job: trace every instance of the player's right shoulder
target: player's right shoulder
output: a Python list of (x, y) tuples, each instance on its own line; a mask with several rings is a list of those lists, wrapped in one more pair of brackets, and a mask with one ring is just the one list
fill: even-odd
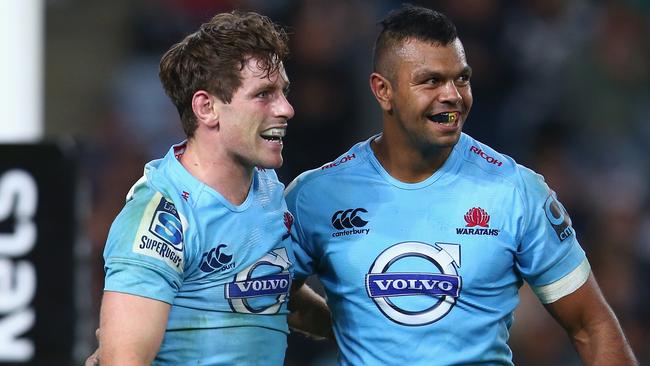
[(172, 199), (148, 186), (138, 187), (111, 225), (104, 253), (106, 261), (117, 260), (129, 258), (138, 262), (157, 263), (178, 273), (182, 273), (184, 266), (184, 229), (187, 225), (183, 216), (177, 209)]
[(116, 220), (126, 213), (131, 218), (136, 215), (145, 211), (147, 206), (150, 205), (151, 201), (159, 198), (158, 196), (162, 196), (162, 193), (152, 185), (146, 174), (145, 174), (136, 181), (126, 194), (125, 203), (122, 210), (116, 219)]
[(151, 187), (148, 184), (147, 176), (144, 175), (138, 179), (132, 186), (127, 193), (126, 198), (126, 202), (132, 201), (137, 191), (138, 196), (147, 195), (146, 191), (151, 191)]

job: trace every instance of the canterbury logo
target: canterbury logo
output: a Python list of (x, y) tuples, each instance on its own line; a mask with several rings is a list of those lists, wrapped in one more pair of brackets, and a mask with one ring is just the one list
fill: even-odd
[(227, 245), (223, 244), (219, 244), (216, 248), (212, 248), (207, 252), (203, 253), (201, 261), (199, 267), (203, 272), (210, 273), (217, 271), (223, 271), (234, 268), (235, 264), (234, 262), (231, 263), (233, 256), (222, 252), (222, 249), (227, 248)]
[(489, 223), (490, 217), (486, 211), (479, 207), (474, 207), (469, 210), (464, 216), (464, 218), (467, 224), (466, 227), (473, 227), (477, 226), (484, 227), (489, 227)]
[(339, 210), (334, 213), (331, 220), (332, 226), (338, 230), (340, 230), (364, 227), (368, 222), (363, 219), (359, 214), (369, 212), (363, 208), (357, 208), (355, 209)]

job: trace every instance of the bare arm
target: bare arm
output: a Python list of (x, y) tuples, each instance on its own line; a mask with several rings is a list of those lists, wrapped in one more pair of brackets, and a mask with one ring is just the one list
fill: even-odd
[(562, 325), (567, 332), (583, 363), (590, 366), (601, 365), (638, 365), (631, 349), (613, 312), (604, 298), (592, 274), (590, 274), (589, 279), (576, 291), (552, 303), (545, 305), (550, 314)]
[(292, 285), (289, 306), (290, 314), (288, 317), (288, 322), (290, 327), (309, 334), (313, 336), (334, 340), (334, 335), (332, 329), (332, 325), (331, 314), (324, 299), (310, 288), (302, 281), (295, 281)]
[(150, 365), (158, 352), (166, 327), (170, 307), (167, 303), (143, 297), (121, 293), (106, 291), (103, 296), (100, 314), (100, 339), (99, 356), (102, 366), (121, 365)]

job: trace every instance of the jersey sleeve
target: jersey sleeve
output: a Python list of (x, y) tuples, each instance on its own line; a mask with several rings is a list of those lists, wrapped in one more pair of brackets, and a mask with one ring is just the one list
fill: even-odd
[(526, 168), (521, 167), (522, 187), (521, 191), (525, 215), (523, 232), (518, 246), (516, 262), (517, 269), (543, 303), (550, 303), (573, 292), (585, 283), (590, 273), (590, 267), (584, 252), (579, 244), (568, 213), (555, 194), (544, 181), (543, 177)]
[(292, 233), (295, 237), (294, 253), (296, 261), (294, 277), (299, 280), (303, 280), (315, 273), (316, 263), (313, 246), (308, 239), (308, 235), (305, 231), (303, 224), (309, 220), (308, 214), (301, 205), (301, 191), (300, 182), (303, 176), (301, 175), (292, 182), (285, 191), (285, 197), (288, 209), (294, 217), (294, 224)]
[(112, 224), (104, 251), (105, 269), (105, 291), (121, 292), (154, 299), (171, 304), (182, 283), (184, 259), (183, 255), (184, 245), (182, 223), (174, 205), (158, 192), (143, 192), (136, 195), (128, 202)]

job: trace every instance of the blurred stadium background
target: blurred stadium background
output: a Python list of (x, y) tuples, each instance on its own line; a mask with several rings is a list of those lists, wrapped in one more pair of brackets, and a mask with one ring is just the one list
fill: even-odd
[[(163, 155), (169, 145), (183, 138), (175, 108), (166, 98), (157, 80), (157, 68), (162, 52), (215, 13), (236, 8), (259, 11), (289, 28), (292, 54), (286, 68), (292, 81), (290, 99), (296, 110), (285, 143), (285, 166), (278, 172), (285, 185), (299, 173), (331, 160), (355, 142), (381, 130), (380, 115), (367, 85), (377, 21), (401, 1), (327, 0), (118, 0), (108, 1), (46, 0), (42, 2), (43, 66), (43, 106), (41, 110), (44, 132), (38, 144), (14, 144), (5, 140), (0, 146), (0, 340), (0, 365), (77, 365), (92, 351), (103, 277), (101, 252), (111, 221), (123, 205), (125, 193), (142, 172), (144, 162)], [(620, 320), (641, 364), (650, 364), (650, 208), (648, 175), (650, 160), (650, 0), (441, 0), (437, 1), (410, 1), (445, 12), (455, 21), (475, 73), (472, 80), (475, 103), (465, 131), (543, 174), (566, 206), (604, 292)], [(579, 363), (564, 334), (527, 290), (523, 290), (510, 341), (518, 365), (573, 365)], [(29, 252), (9, 248), (22, 219), (20, 197), (10, 194), (8, 172), (25, 168), (39, 181), (39, 207), (37, 221), (39, 236)], [(332, 343), (317, 343), (292, 334), (285, 365), (333, 366), (337, 348)], [(22, 268), (31, 260), (37, 277), (36, 293), (16, 301)], [(3, 82), (0, 99), (7, 100), (17, 87)], [(23, 121), (3, 119), (0, 123), (3, 134)], [(33, 113), (31, 100), (21, 100), (17, 110)], [(13, 184), (25, 188), (24, 177), (13, 175)], [(16, 359), (16, 349), (24, 350), (23, 359)], [(20, 39), (20, 32), (13, 31), (9, 39)]]

